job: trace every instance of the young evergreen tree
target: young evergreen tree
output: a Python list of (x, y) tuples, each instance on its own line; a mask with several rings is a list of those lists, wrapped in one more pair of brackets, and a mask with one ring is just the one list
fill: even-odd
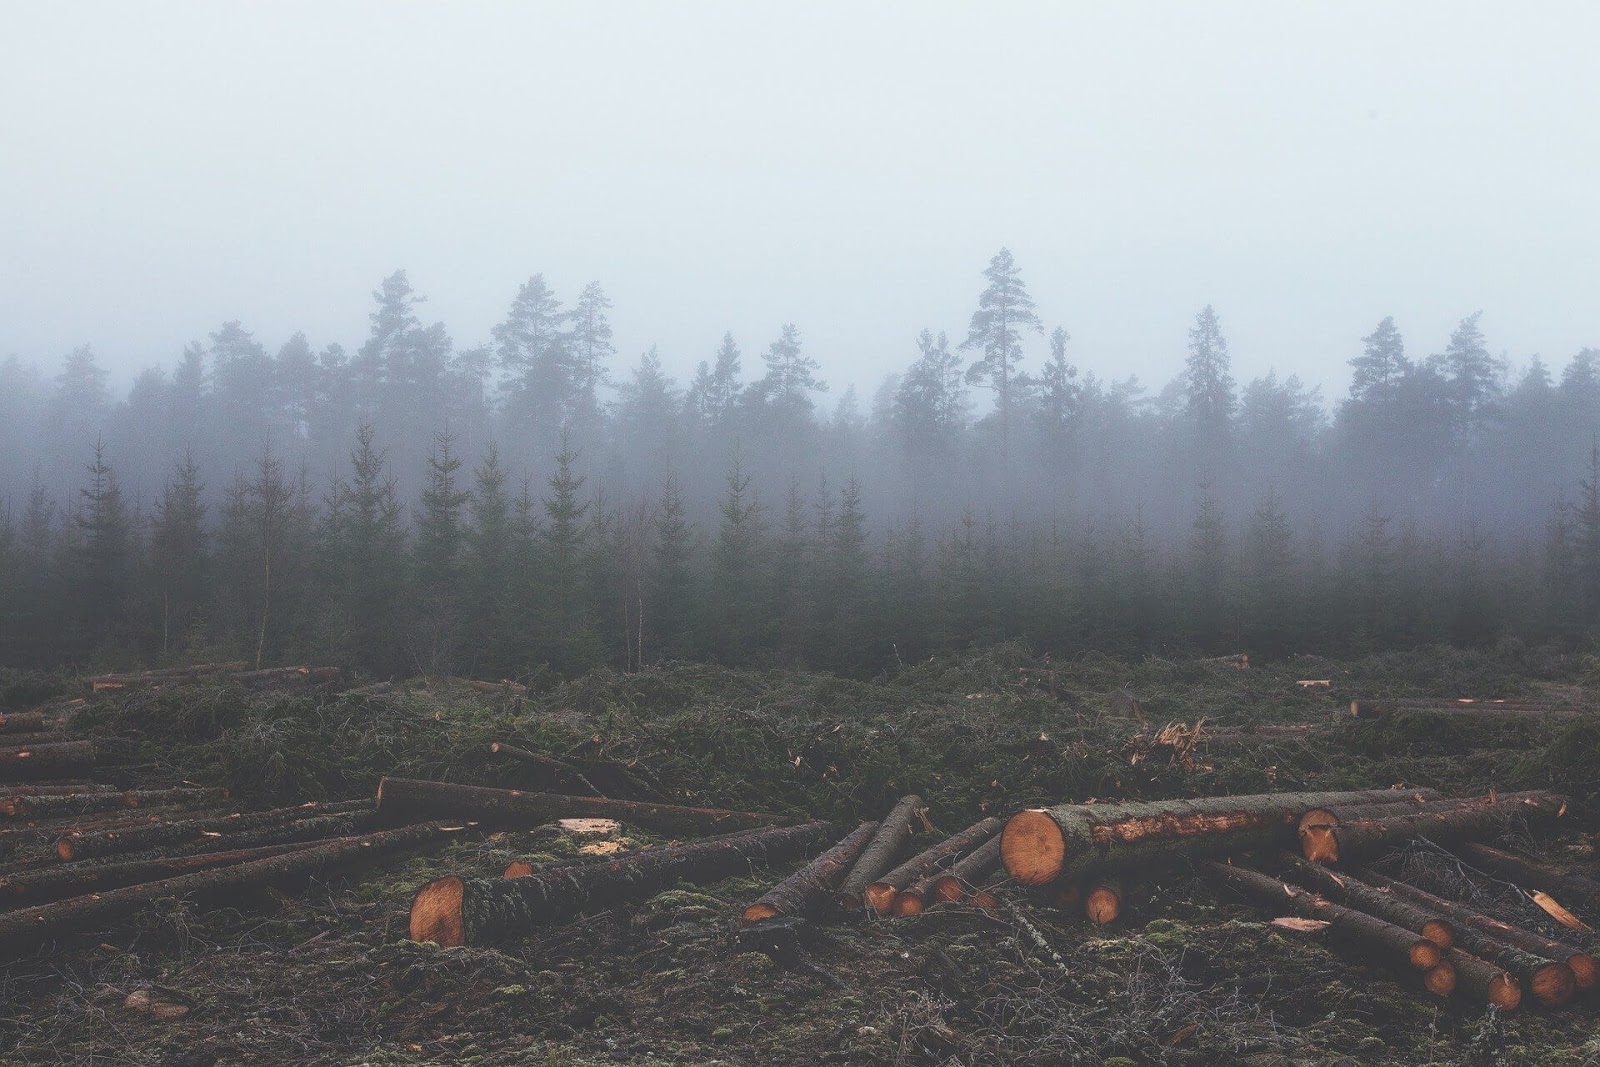
[(462, 462), (454, 453), (455, 434), (447, 429), (434, 433), (434, 447), (428, 458), (427, 479), (421, 495), (421, 507), (415, 523), (416, 535), (414, 551), (417, 592), (417, 633), (422, 644), (421, 652), (434, 671), (451, 671), (454, 667), (466, 537), (463, 512), (472, 494), (457, 484)]
[(463, 625), (463, 650), (470, 666), (506, 677), (517, 662), (504, 642), (508, 628), (515, 635), (513, 592), (519, 591), (513, 576), (513, 522), (511, 503), (506, 487), (507, 474), (501, 465), (497, 446), (491, 441), (474, 475), (474, 487), (469, 500), (471, 527), (465, 538)]
[(92, 463), (87, 467), (91, 481), (80, 490), (81, 504), (74, 523), (80, 533), (77, 607), (80, 631), (88, 643), (87, 651), (94, 651), (122, 635), (124, 618), (133, 586), (135, 552), (132, 526), (115, 472), (106, 460), (105, 443), (96, 441)]
[(178, 462), (158, 504), (150, 542), (151, 569), (160, 621), (160, 653), (164, 658), (175, 651), (184, 650), (196, 630), (210, 596), (205, 505), (199, 467), (192, 453), (186, 452)]
[(567, 369), (567, 337), (561, 326), (568, 319), (553, 291), (547, 285), (542, 274), (534, 274), (519, 290), (504, 321), (493, 328), (499, 364), (505, 377), (502, 385), (506, 414), (517, 420), (529, 419), (546, 427), (557, 425), (564, 405), (570, 398), (571, 381)]
[(1192, 420), (1198, 439), (1204, 448), (1215, 450), (1227, 444), (1236, 403), (1234, 379), (1231, 374), (1231, 358), (1215, 310), (1208, 305), (1196, 315), (1196, 322), (1189, 335), (1189, 351), (1184, 378), (1187, 416)]
[(1050, 355), (1039, 375), (1037, 385), (1038, 400), (1036, 417), (1048, 460), (1058, 461), (1063, 457), (1077, 422), (1079, 410), (1079, 385), (1077, 381), (1078, 369), (1067, 359), (1067, 345), (1071, 337), (1064, 327), (1057, 326), (1050, 335)]
[(697, 644), (692, 624), (697, 608), (696, 577), (693, 570), (693, 528), (687, 517), (684, 499), (676, 476), (669, 475), (664, 484), (654, 519), (655, 534), (652, 546), (651, 567), (646, 584), (648, 600), (654, 606), (650, 616), (650, 627), (654, 637), (654, 645), (666, 659), (681, 659), (690, 655)]
[(603, 529), (593, 532), (585, 521), (591, 505), (581, 497), (585, 479), (575, 471), (578, 454), (565, 439), (554, 472), (547, 483), (549, 492), (542, 500), (544, 521), (539, 532), (539, 550), (543, 565), (540, 644), (546, 659), (555, 669), (571, 673), (589, 668), (599, 660), (598, 641), (588, 607), (586, 576), (591, 572), (586, 554), (593, 533), (603, 535)]
[(719, 509), (721, 521), (711, 560), (711, 584), (707, 605), (707, 623), (703, 631), (709, 652), (726, 662), (743, 662), (768, 639), (767, 627), (763, 625), (765, 595), (762, 553), (764, 530), (762, 508), (740, 458), (736, 455), (726, 478), (725, 490)]
[(1587, 627), (1600, 621), (1600, 443), (1591, 445), (1586, 475), (1580, 480), (1578, 497), (1572, 516), (1572, 552), (1583, 621)]
[(1249, 624), (1245, 633), (1249, 650), (1269, 658), (1279, 657), (1293, 650), (1296, 636), (1293, 631), (1293, 609), (1297, 599), (1294, 578), (1293, 531), (1275, 488), (1269, 488), (1252, 513), (1249, 529), (1248, 580)]
[(368, 424), (357, 430), (356, 443), (350, 455), (351, 477), (335, 484), (329, 499), (325, 540), (334, 601), (341, 627), (342, 643), (350, 662), (381, 676), (392, 676), (409, 668), (404, 652), (402, 599), (406, 586), (405, 532), (395, 482), (386, 469), (386, 455), (375, 446), (375, 430)]
[(1230, 638), (1226, 597), (1230, 584), (1228, 574), (1227, 531), (1225, 517), (1209, 483), (1204, 483), (1201, 487), (1186, 556), (1189, 630), (1192, 639), (1199, 648), (1214, 654), (1228, 646)]
[(991, 260), (983, 275), (989, 283), (979, 297), (978, 307), (970, 320), (968, 337), (959, 345), (962, 350), (979, 350), (983, 355), (967, 369), (967, 382), (983, 385), (995, 390), (1002, 454), (1009, 455), (1012, 410), (1017, 376), (1016, 368), (1023, 356), (1021, 340), (1023, 330), (1043, 334), (1044, 328), (1009, 249), (1002, 248)]

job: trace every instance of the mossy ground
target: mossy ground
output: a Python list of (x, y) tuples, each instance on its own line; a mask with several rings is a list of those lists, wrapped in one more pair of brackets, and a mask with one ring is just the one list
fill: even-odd
[[(1270, 929), (1262, 915), (1179, 871), (1148, 885), (1130, 920), (1106, 930), (1022, 900), (999, 916), (937, 910), (917, 919), (829, 924), (803, 934), (804, 955), (767, 955), (740, 941), (731, 919), (778, 874), (764, 871), (706, 886), (682, 886), (642, 903), (540, 930), (531, 940), (494, 949), (439, 949), (405, 940), (406, 905), (415, 886), (448, 869), (497, 874), (511, 858), (572, 856), (576, 841), (514, 834), (460, 841), (443, 853), (396, 860), (290, 895), (267, 891), (219, 908), (168, 903), (112, 930), (88, 933), (4, 967), (0, 1063), (210, 1064), (993, 1063), (1052, 1064), (1600, 1064), (1592, 1007), (1500, 1017), (1401, 987), (1391, 975)], [(1488, 654), (1436, 650), (1343, 663), (1304, 659), (1239, 671), (1219, 663), (1091, 657), (1048, 663), (1013, 645), (923, 663), (865, 682), (791, 670), (741, 670), (685, 665), (631, 675), (602, 672), (515, 698), (487, 697), (441, 682), (362, 700), (193, 687), (94, 704), (76, 726), (94, 736), (135, 740), (122, 753), (134, 776), (223, 782), (254, 804), (364, 794), (386, 773), (536, 788), (536, 771), (488, 751), (494, 739), (560, 755), (622, 790), (648, 789), (689, 801), (853, 820), (882, 812), (901, 792), (921, 791), (942, 831), (1043, 800), (1385, 785), (1401, 781), (1460, 793), (1553, 786), (1574, 795), (1574, 828), (1537, 846), (1592, 872), (1592, 845), (1581, 829), (1600, 799), (1596, 720), (1443, 723), (1423, 715), (1360, 723), (1336, 717), (1353, 694), (1533, 695), (1592, 683), (1595, 661), (1509, 645)], [(1328, 721), (1312, 738), (1268, 737), (1198, 749), (1186, 760), (1149, 740), (1164, 724), (1205, 718), (1220, 725)], [(1422, 848), (1388, 861), (1455, 894), (1497, 891)], [(128, 992), (149, 986), (190, 1008), (184, 1016), (160, 1021), (122, 1006)], [(15, 706), (46, 697), (53, 681), (0, 676), (0, 698)], [(1148, 731), (1116, 695), (1119, 689), (1137, 696)], [(1297, 678), (1332, 678), (1332, 690), (1299, 689)]]

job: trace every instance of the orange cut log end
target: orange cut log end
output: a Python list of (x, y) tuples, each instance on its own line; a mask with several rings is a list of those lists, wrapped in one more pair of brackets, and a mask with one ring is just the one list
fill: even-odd
[(1120, 914), (1120, 899), (1114, 891), (1105, 887), (1096, 887), (1088, 895), (1085, 901), (1085, 914), (1093, 922), (1102, 926), (1116, 921)]
[(748, 907), (742, 914), (741, 921), (746, 924), (758, 922), (776, 917), (780, 914), (777, 909), (768, 904), (758, 903)]
[(1059, 875), (1066, 859), (1066, 843), (1064, 833), (1045, 809), (1029, 809), (1021, 812), (1008, 821), (1002, 833), (1001, 852), (1002, 862), (1008, 874), (1019, 883), (1032, 886), (1047, 884)]
[(1577, 952), (1567, 958), (1565, 962), (1572, 971), (1577, 989), (1584, 992), (1594, 987), (1600, 977), (1600, 969), (1597, 965), (1594, 957), (1587, 953)]
[(919, 894), (907, 892), (901, 892), (893, 898), (893, 913), (899, 917), (908, 917), (921, 914), (925, 909), (925, 903)]
[(880, 916), (886, 917), (893, 914), (895, 901), (898, 891), (893, 886), (875, 882), (866, 887), (863, 894), (865, 905)]
[(1538, 1004), (1548, 1007), (1563, 1006), (1572, 999), (1576, 991), (1576, 985), (1573, 973), (1567, 964), (1552, 962), (1536, 969), (1530, 977), (1530, 990)]
[(504, 870), (504, 877), (508, 879), (530, 876), (533, 872), (533, 865), (526, 861), (514, 861)]
[(1454, 943), (1453, 929), (1449, 923), (1444, 921), (1435, 919), (1424, 923), (1421, 932), (1423, 936), (1441, 948), (1451, 948)]
[(1443, 958), (1440, 946), (1426, 939), (1415, 943), (1410, 948), (1409, 957), (1412, 964), (1417, 970), (1426, 971), (1439, 965)]
[(413, 941), (430, 941), (446, 947), (465, 945), (465, 928), (463, 910), (465, 883), (461, 877), (452, 875), (437, 879), (422, 887), (414, 897), (410, 914), (409, 933)]

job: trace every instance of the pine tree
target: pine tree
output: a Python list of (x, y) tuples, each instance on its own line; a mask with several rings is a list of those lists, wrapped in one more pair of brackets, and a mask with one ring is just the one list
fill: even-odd
[(826, 391), (828, 386), (816, 376), (820, 366), (815, 359), (803, 354), (797, 326), (791, 323), (783, 325), (779, 339), (773, 342), (763, 356), (767, 369), (766, 374), (751, 388), (766, 410), (779, 419), (794, 425), (808, 421), (814, 408), (810, 393)]
[(1578, 500), (1573, 512), (1572, 531), (1572, 550), (1584, 623), (1591, 626), (1600, 620), (1600, 442), (1591, 445), (1586, 476), (1580, 480)]
[(1203, 446), (1214, 449), (1226, 444), (1236, 403), (1228, 346), (1220, 328), (1220, 323), (1212, 306), (1208, 305), (1196, 317), (1196, 323), (1190, 332), (1185, 377), (1186, 411)]
[(689, 393), (687, 403), (690, 415), (705, 429), (724, 432), (730, 429), (737, 413), (739, 399), (743, 388), (740, 382), (742, 355), (730, 331), (725, 334), (715, 356), (715, 366), (701, 360)]
[(597, 417), (599, 413), (597, 390), (607, 377), (606, 362), (616, 355), (612, 341), (613, 331), (606, 314), (613, 306), (598, 281), (592, 281), (585, 286), (568, 317), (571, 323), (568, 344), (570, 362), (567, 371), (570, 395), (565, 415), (568, 422), (584, 423)]
[(919, 357), (907, 370), (894, 393), (892, 412), (895, 427), (911, 457), (930, 457), (937, 461), (955, 447), (964, 428), (967, 405), (960, 357), (951, 351), (945, 333), (935, 335), (925, 328), (917, 338)]
[(1038, 421), (1049, 458), (1060, 459), (1077, 421), (1079, 405), (1078, 369), (1067, 359), (1066, 350), (1070, 335), (1063, 327), (1057, 326), (1050, 335), (1050, 356), (1040, 373), (1038, 381)]
[(967, 369), (967, 382), (975, 384), (982, 383), (995, 390), (1003, 454), (1008, 456), (1017, 365), (1022, 359), (1021, 334), (1025, 329), (1042, 334), (1044, 329), (1009, 249), (1002, 248), (991, 260), (984, 274), (989, 283), (979, 297), (978, 307), (970, 320), (968, 337), (959, 345), (962, 350), (978, 349), (983, 355)]
[(81, 535), (78, 609), (80, 613), (79, 625), (92, 650), (120, 635), (132, 587), (134, 550), (132, 528), (115, 472), (107, 462), (104, 442), (95, 442), (89, 484), (80, 491), (81, 509), (74, 522)]
[(1379, 406), (1391, 402), (1411, 366), (1405, 356), (1403, 339), (1392, 316), (1381, 321), (1370, 335), (1362, 339), (1364, 353), (1348, 361), (1353, 373), (1349, 394), (1346, 407)]
[(1188, 610), (1190, 632), (1198, 647), (1214, 653), (1228, 644), (1226, 591), (1229, 587), (1227, 572), (1227, 528), (1221, 507), (1207, 482), (1201, 488), (1186, 559), (1188, 570)]
[(1292, 608), (1295, 602), (1293, 582), (1293, 532), (1275, 488), (1268, 488), (1252, 514), (1249, 531), (1250, 549), (1248, 560), (1249, 572), (1250, 624), (1247, 635), (1250, 650), (1270, 657), (1283, 655), (1292, 649), (1294, 638), (1291, 628)]
[(1479, 326), (1481, 311), (1461, 320), (1451, 337), (1441, 361), (1449, 382), (1450, 399), (1453, 406), (1458, 432), (1468, 434), (1498, 403), (1500, 391), (1497, 361), (1488, 352), (1483, 334)]
[(202, 485), (199, 468), (192, 453), (186, 452), (177, 464), (158, 505), (150, 542), (151, 566), (160, 615), (160, 651), (163, 658), (176, 650), (193, 631), (209, 598), (209, 565)]
[(505, 377), (502, 387), (507, 412), (517, 418), (529, 418), (549, 426), (559, 425), (562, 410), (570, 395), (571, 382), (567, 370), (567, 337), (561, 327), (567, 317), (555, 295), (546, 284), (542, 274), (534, 274), (519, 290), (504, 321), (493, 329), (499, 363)]

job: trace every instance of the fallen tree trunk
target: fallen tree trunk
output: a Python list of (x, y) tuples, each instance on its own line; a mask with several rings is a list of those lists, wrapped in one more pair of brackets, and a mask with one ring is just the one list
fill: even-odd
[(1307, 860), (1327, 864), (1347, 863), (1423, 836), (1441, 842), (1495, 835), (1517, 817), (1534, 823), (1553, 820), (1566, 812), (1566, 798), (1546, 791), (1505, 795), (1481, 804), (1435, 810), (1425, 808), (1413, 813), (1342, 822), (1336, 825), (1308, 827), (1301, 835), (1301, 849)]
[(176, 787), (162, 790), (136, 790), (121, 792), (100, 792), (85, 794), (60, 794), (41, 796), (7, 796), (0, 799), (0, 815), (13, 818), (41, 818), (87, 814), (121, 809), (154, 806), (185, 806), (224, 801), (227, 795), (224, 789), (196, 787)]
[(522, 695), (527, 693), (527, 686), (510, 680), (505, 680), (497, 682), (472, 679), (457, 679), (458, 683), (465, 687), (475, 691), (493, 695)]
[(879, 822), (866, 822), (837, 844), (776, 886), (743, 912), (741, 922), (747, 924), (781, 916), (810, 917), (837, 906), (836, 888), (859, 857), (880, 826)]
[(53, 725), (41, 711), (0, 714), (0, 734), (7, 734), (41, 732), (48, 730)]
[(901, 891), (920, 879), (943, 869), (961, 856), (999, 833), (1005, 822), (997, 817), (991, 817), (974, 824), (915, 856), (868, 884), (863, 891), (864, 903), (881, 917), (894, 913), (895, 899)]
[[(1498, 800), (1510, 801), (1541, 794), (1509, 793), (1493, 798), (1487, 796), (1467, 798), (1434, 798), (1425, 802), (1407, 803), (1365, 804), (1347, 807), (1318, 808), (1306, 813), (1299, 821), (1299, 833), (1302, 849), (1320, 850), (1333, 829), (1344, 824), (1404, 817), (1416, 814), (1435, 814), (1445, 812), (1487, 808)], [(1307, 840), (1318, 842), (1308, 847)]]
[(10, 780), (75, 775), (92, 771), (95, 761), (95, 745), (89, 741), (73, 741), (0, 749), (0, 780)]
[(444, 946), (489, 945), (527, 935), (537, 927), (591, 909), (649, 897), (680, 880), (707, 882), (746, 872), (756, 863), (787, 861), (811, 853), (825, 845), (837, 832), (831, 823), (815, 822), (799, 825), (764, 828), (686, 844), (665, 846), (622, 854), (603, 862), (546, 868), (526, 876), (496, 880), (449, 875), (425, 884), (414, 896), (410, 916), (410, 937), (416, 941), (431, 941)]
[(302, 880), (366, 858), (437, 843), (462, 828), (442, 822), (431, 822), (340, 840), (253, 861), (82, 896), (0, 915), (0, 952), (14, 953), (22, 947), (65, 934), (96, 929), (155, 901), (170, 898), (202, 898), (235, 895), (245, 891)]
[(1195, 856), (1289, 844), (1300, 816), (1310, 808), (1412, 796), (1419, 791), (1366, 790), (1338, 792), (1307, 792), (1097, 805), (1064, 804), (1056, 807), (1024, 810), (1011, 818), (1003, 832), (1000, 855), (1008, 873), (1023, 885), (1043, 885), (1059, 877), (1078, 877), (1102, 865), (1126, 868), (1159, 866)]
[(1016, 884), (1001, 870), (991, 876), (967, 899), (971, 905), (991, 914), (1000, 910), (1001, 894), (1005, 887)]
[[(1461, 947), (1509, 970), (1512, 964), (1493, 955), (1479, 950), (1480, 938), (1486, 938), (1530, 956), (1561, 964), (1570, 972), (1575, 990), (1593, 989), (1600, 979), (1600, 965), (1590, 953), (1502, 920), (1464, 904), (1444, 899), (1412, 885), (1379, 875), (1369, 874), (1368, 879), (1373, 884), (1451, 918), (1457, 930), (1471, 930), (1475, 936), (1461, 942)], [(1560, 975), (1546, 976), (1556, 995), (1560, 994), (1562, 983)], [(1533, 989), (1537, 998), (1540, 991)]]
[(1479, 843), (1466, 843), (1457, 850), (1474, 862), (1508, 880), (1552, 894), (1582, 909), (1600, 910), (1600, 881), (1565, 870), (1557, 866)]
[(1406, 799), (1396, 800), (1362, 801), (1352, 804), (1313, 808), (1305, 812), (1297, 822), (1297, 829), (1302, 831), (1309, 826), (1337, 824), (1342, 818), (1354, 817), (1364, 817), (1376, 812), (1387, 814), (1400, 813), (1408, 809), (1418, 809), (1451, 801), (1441, 797), (1432, 789), (1414, 790)]
[(241, 661), (214, 663), (127, 673), (97, 675), (86, 680), (91, 693), (150, 687), (177, 681), (191, 680), (202, 676), (243, 670), (247, 665)]
[(142, 827), (70, 833), (61, 836), (56, 843), (57, 856), (65, 862), (118, 854), (125, 854), (168, 845), (182, 845), (206, 838), (217, 838), (242, 832), (266, 830), (320, 817), (352, 816), (358, 818), (369, 817), (374, 810), (368, 801), (360, 800), (332, 803), (315, 803), (251, 813), (232, 813), (219, 817), (173, 820)]
[(472, 819), (503, 825), (536, 825), (560, 818), (574, 816), (608, 818), (667, 833), (692, 833), (723, 832), (796, 822), (781, 815), (728, 810), (487, 788), (399, 778), (383, 778), (378, 785), (377, 808), (381, 814), (443, 816)]
[(1106, 875), (1092, 880), (1088, 883), (1088, 890), (1084, 895), (1084, 911), (1089, 920), (1098, 925), (1107, 925), (1117, 920), (1124, 910), (1125, 890), (1123, 880), (1115, 875)]
[(849, 872), (839, 890), (840, 906), (847, 912), (859, 911), (863, 906), (863, 895), (867, 886), (894, 866), (908, 839), (926, 819), (926, 805), (920, 796), (913, 794), (902, 797), (890, 811)]
[(22, 871), (0, 876), (0, 901), (42, 903), (82, 894), (150, 882), (210, 868), (252, 861), (329, 843), (325, 840), (300, 842), (226, 851), (108, 863), (89, 862)]
[(1281, 856), (1287, 867), (1291, 877), (1337, 903), (1363, 911), (1418, 934), (1446, 949), (1455, 945), (1454, 924), (1437, 910), (1420, 906), (1383, 889), (1364, 883), (1345, 873), (1337, 873), (1289, 853)]
[(935, 875), (932, 879), (925, 901), (940, 903), (959, 903), (975, 892), (990, 875), (999, 867), (1001, 838), (997, 834), (966, 856), (961, 858), (948, 869)]
[(276, 686), (292, 686), (336, 683), (341, 678), (341, 670), (337, 667), (320, 667), (296, 666), (245, 671), (230, 674), (228, 680), (233, 683), (255, 688), (268, 688)]
[(68, 796), (113, 793), (122, 792), (113, 785), (81, 782), (21, 783), (0, 787), (0, 799), (8, 800), (29, 797)]
[(1457, 987), (1470, 1001), (1494, 1006), (1504, 1011), (1515, 1011), (1521, 1004), (1524, 994), (1522, 984), (1508, 972), (1456, 947), (1446, 950), (1446, 961), (1454, 968)]
[(576, 788), (584, 795), (604, 797), (604, 793), (593, 785), (578, 769), (556, 758), (526, 749), (496, 741), (490, 744), (490, 752), (509, 757), (538, 768), (552, 778), (554, 784), (564, 789)]
[(1249, 869), (1207, 860), (1198, 866), (1201, 871), (1216, 880), (1230, 886), (1258, 904), (1277, 911), (1287, 910), (1301, 917), (1329, 923), (1330, 934), (1356, 948), (1362, 953), (1401, 969), (1426, 971), (1438, 965), (1444, 958), (1444, 950), (1431, 940), (1372, 915), (1328, 901), (1319, 895)]
[(1374, 718), (1409, 712), (1467, 712), (1514, 715), (1578, 714), (1577, 709), (1547, 701), (1511, 700), (1486, 700), (1435, 698), (1391, 698), (1382, 700), (1362, 699), (1352, 700), (1350, 706), (1352, 718)]

